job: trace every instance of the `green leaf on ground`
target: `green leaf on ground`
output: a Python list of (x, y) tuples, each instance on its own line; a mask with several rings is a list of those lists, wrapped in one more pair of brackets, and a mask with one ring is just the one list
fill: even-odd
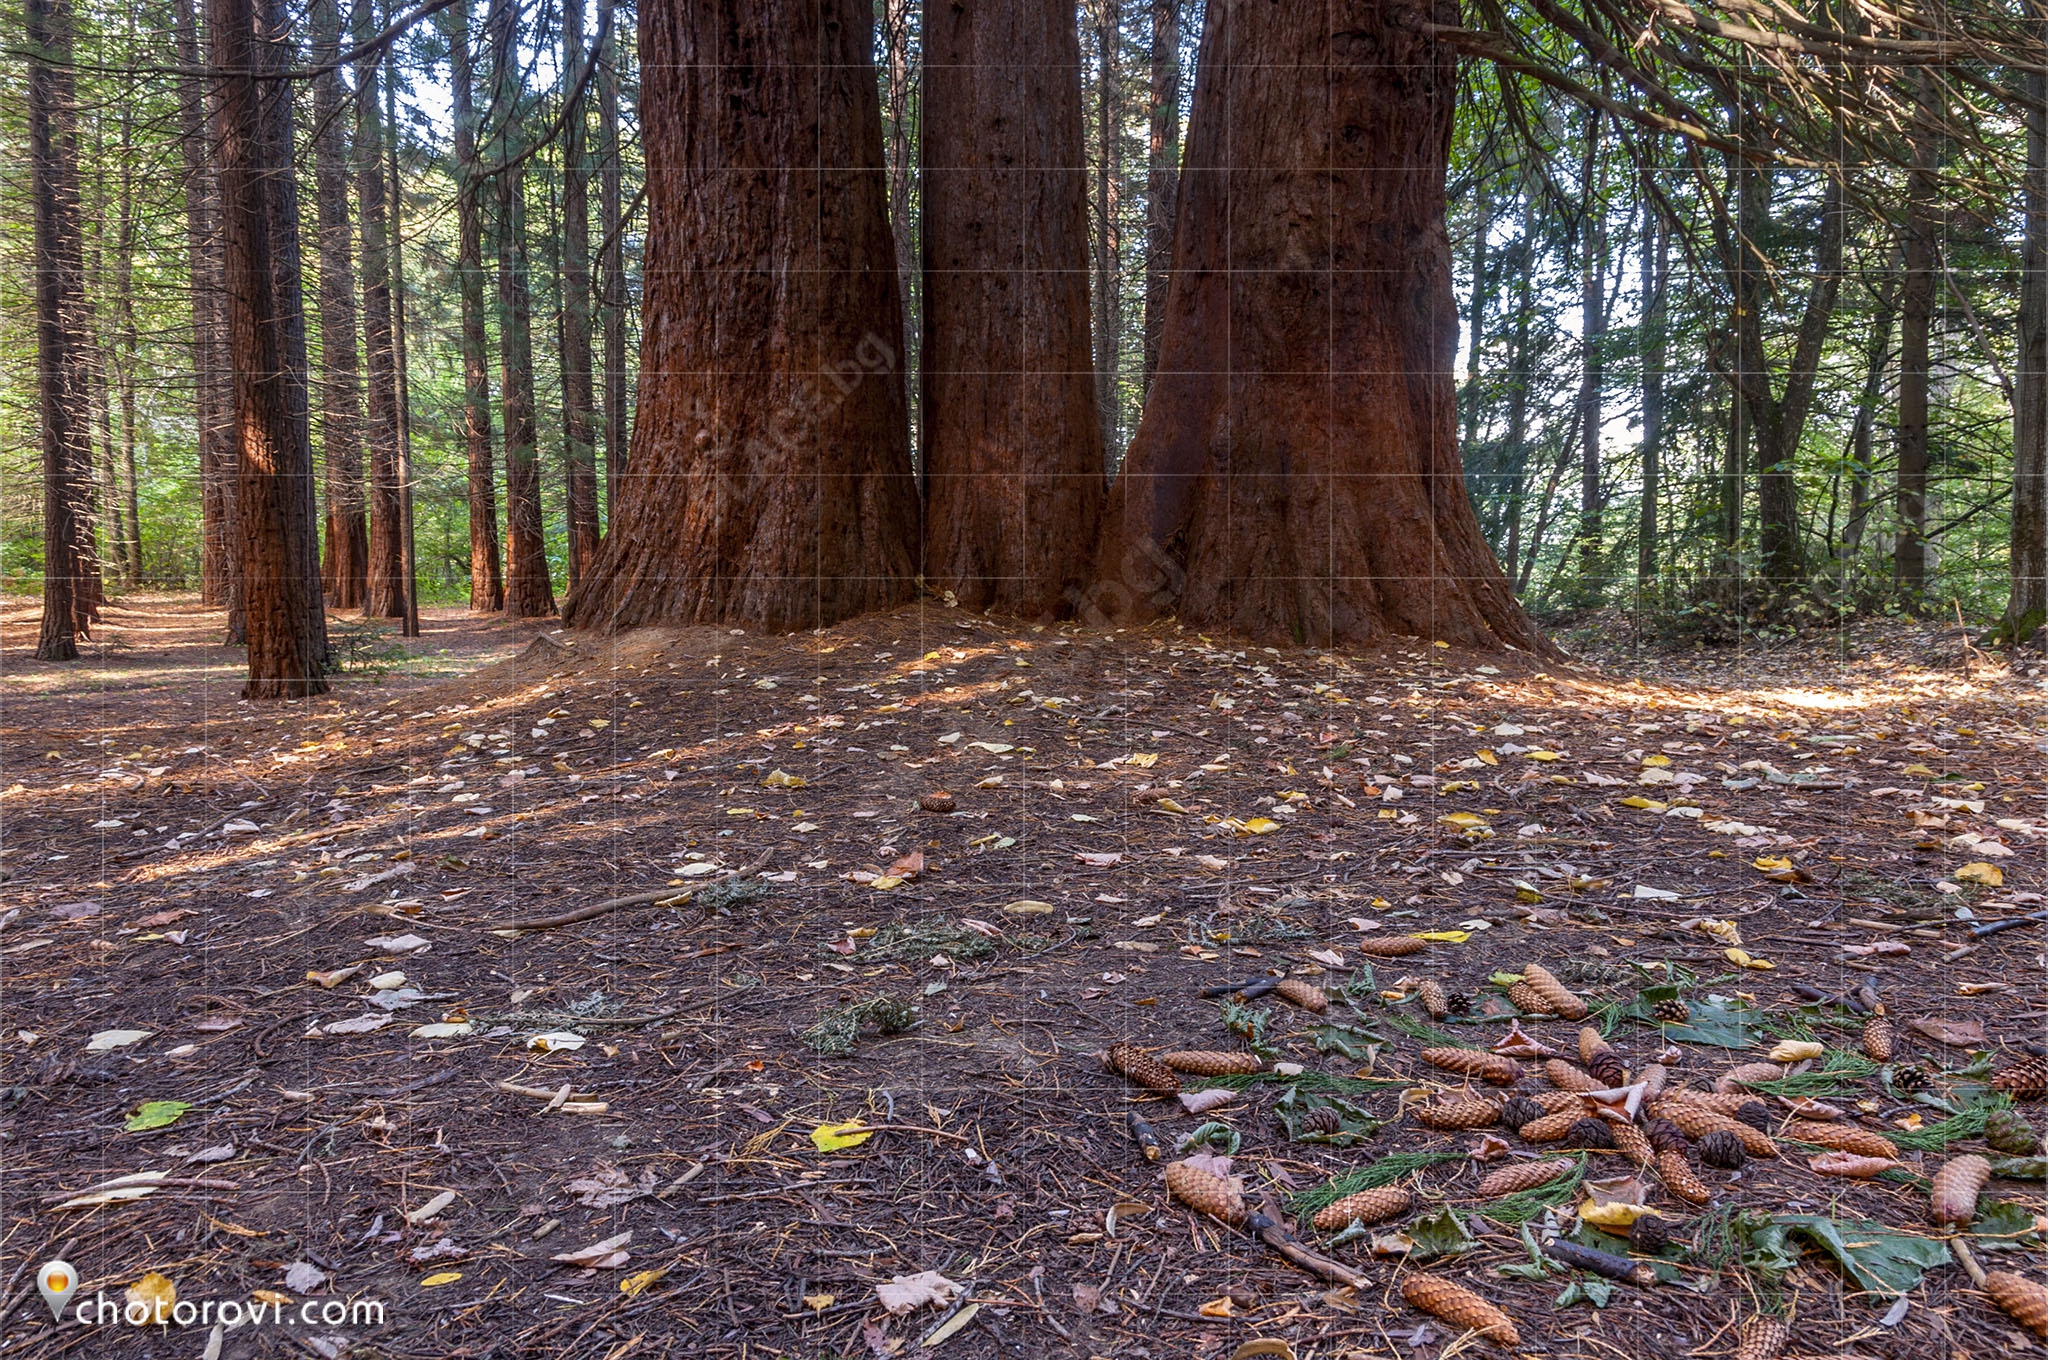
[(146, 1102), (133, 1114), (128, 1117), (124, 1124), (125, 1131), (133, 1132), (147, 1131), (168, 1127), (175, 1122), (192, 1107), (188, 1102), (160, 1100)]

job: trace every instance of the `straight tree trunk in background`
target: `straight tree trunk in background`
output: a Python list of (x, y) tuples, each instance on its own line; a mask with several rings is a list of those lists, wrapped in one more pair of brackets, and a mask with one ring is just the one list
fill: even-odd
[[(237, 456), (231, 442), (231, 393), (225, 354), (225, 307), (218, 252), (219, 210), (210, 141), (206, 86), (198, 76), (189, 74), (178, 77), (178, 124), (184, 183), (187, 260), (192, 312), (192, 356), (195, 432), (199, 450), (201, 517), (201, 603), (211, 606), (231, 606), (231, 618), (239, 616), (237, 520), (232, 501)], [(175, 44), (181, 66), (189, 73), (202, 66), (195, 0), (175, 0)]]
[[(355, 240), (349, 207), (349, 152), (344, 121), (345, 89), (338, 69), (318, 75), (311, 84), (319, 279), (317, 298), (321, 338), (319, 410), (326, 490), (326, 533), (323, 581), (328, 602), (337, 609), (362, 609), (365, 599), (369, 546), (363, 483), (362, 406), (353, 261)], [(340, 52), (340, 21), (336, 0), (315, 0), (311, 7), (315, 64), (331, 62)]]
[(1121, 242), (1119, 230), (1118, 121), (1122, 115), (1119, 102), (1117, 49), (1120, 33), (1120, 0), (1094, 0), (1097, 12), (1096, 148), (1095, 335), (1096, 388), (1102, 441), (1112, 462), (1119, 459), (1123, 443), (1119, 418), (1118, 384), (1122, 317), (1119, 272)]
[[(1935, 221), (1936, 205), (1935, 142), (1932, 130), (1916, 126), (1912, 139), (1914, 161), (1908, 172), (1896, 452), (1897, 471), (1894, 582), (1909, 609), (1920, 608), (1927, 585), (1926, 496), (1929, 455), (1928, 412), (1930, 364), (1930, 334), (1939, 263)], [(1932, 80), (1921, 72), (1918, 114), (1925, 120), (1933, 116)]]
[[(1457, 83), (1453, 51), (1428, 39), (1396, 0), (1335, 0), (1325, 5), (1277, 6), (1257, 0), (1212, 0), (1199, 58), (1159, 372), (1111, 502), (1091, 605), (1108, 621), (1139, 621), (1175, 612), (1188, 626), (1319, 645), (1415, 634), (1467, 646), (1548, 649), (1514, 599), (1471, 510), (1458, 453), (1454, 364), (1459, 315), (1452, 289), (1444, 194)], [(1431, 12), (1448, 25), (1457, 19), (1446, 3)]]
[(1043, 620), (1067, 614), (1087, 577), (1087, 562), (1074, 548), (1096, 538), (1104, 495), (1103, 454), (1090, 361), (1087, 183), (1080, 156), (1084, 136), (1078, 32), (1072, 0), (992, 0), (969, 7), (934, 8), (925, 15), (922, 186), (925, 268), (922, 361), (922, 462), (928, 489), (924, 576), (933, 589), (951, 591), (965, 607)]
[(1467, 359), (1465, 385), (1461, 397), (1463, 432), (1461, 446), (1467, 451), (1468, 475), (1472, 472), (1468, 462), (1477, 446), (1481, 398), (1480, 379), (1488, 296), (1491, 290), (1488, 278), (1488, 236), (1492, 225), (1491, 156), (1483, 158), (1474, 176), (1475, 215), (1470, 264), (1471, 296), (1467, 334)]
[(704, 622), (782, 630), (819, 627), (913, 597), (917, 511), (898, 346), (903, 327), (888, 216), (878, 93), (871, 62), (872, 5), (862, 0), (642, 0), (640, 43), (649, 212), (639, 409), (630, 466), (613, 529), (565, 613), (577, 626), (616, 629), (656, 623)]
[(619, 96), (623, 47), (614, 26), (614, 0), (598, 0), (599, 27), (605, 34), (605, 50), (596, 79), (599, 101), (601, 148), (600, 197), (600, 228), (603, 240), (609, 243), (600, 262), (603, 282), (604, 412), (606, 460), (606, 522), (609, 527), (620, 500), (620, 478), (626, 469), (628, 448), (626, 337), (627, 284), (624, 265), (622, 160)]
[(504, 608), (504, 589), (496, 511), (496, 478), (491, 440), (492, 429), (484, 266), (482, 260), (482, 186), (479, 180), (477, 117), (474, 108), (474, 79), (469, 42), (470, 4), (461, 0), (449, 12), (443, 28), (449, 44), (451, 71), (451, 111), (457, 196), (457, 249), (454, 269), (460, 309), (459, 343), (463, 373), (463, 413), (470, 551), (469, 574), (471, 611), (496, 612)]
[[(2000, 629), (2009, 647), (2030, 644), (2048, 621), (2048, 84), (2038, 70), (2022, 75), (2028, 151), (2022, 201), (2026, 217), (2022, 261), (2014, 413), (2014, 477), (2010, 536), (2011, 592)], [(2040, 21), (2035, 30), (2048, 42), (2048, 21)]]
[(531, 335), (530, 265), (527, 252), (523, 166), (511, 164), (521, 151), (518, 7), (510, 0), (492, 0), (486, 22), (492, 52), (494, 103), (499, 120), (492, 144), (497, 171), (494, 181), (502, 418), (506, 468), (507, 542), (506, 613), (513, 618), (546, 617), (555, 611), (542, 512)]
[(1168, 287), (1181, 157), (1180, 113), (1181, 43), (1180, 0), (1151, 0), (1151, 27), (1147, 185), (1146, 279), (1143, 324), (1143, 392), (1148, 395), (1157, 365)]
[(1851, 506), (1843, 531), (1843, 559), (1852, 559), (1860, 547), (1871, 506), (1874, 430), (1899, 309), (1899, 289), (1886, 285), (1878, 295), (1875, 319), (1869, 331), (1864, 357), (1865, 377), (1850, 436)]
[[(140, 361), (140, 343), (135, 304), (134, 264), (139, 226), (139, 209), (135, 186), (133, 108), (125, 103), (120, 112), (122, 144), (116, 274), (116, 332), (118, 388), (121, 411), (121, 492), (124, 502), (123, 579), (131, 585), (139, 582), (142, 574), (142, 537), (140, 528), (137, 471), (139, 421), (137, 384)], [(134, 20), (131, 13), (129, 37), (133, 37)]]
[[(382, 148), (380, 71), (383, 55), (381, 48), (357, 63), (354, 152), (361, 239), (360, 265), (366, 389), (366, 443), (369, 454), (369, 552), (363, 608), (365, 617), (401, 618), (405, 617), (403, 513), (400, 471), (400, 438), (395, 341), (392, 311), (392, 272), (386, 173)], [(352, 27), (359, 43), (378, 32), (377, 15), (368, 0), (356, 0)]]
[(563, 352), (561, 356), (568, 540), (568, 584), (572, 592), (597, 550), (600, 532), (595, 463), (596, 408), (592, 335), (592, 285), (589, 255), (589, 204), (591, 172), (586, 125), (588, 107), (583, 89), (590, 56), (584, 45), (584, 0), (564, 0), (562, 11), (563, 78), (570, 106), (564, 109), (561, 266)]
[[(886, 100), (883, 108), (890, 221), (894, 240), (904, 315), (903, 368), (907, 376), (917, 374), (917, 346), (921, 327), (920, 210), (912, 201), (917, 155), (913, 147), (913, 124), (923, 126), (923, 103), (915, 88), (921, 78), (922, 63), (913, 60), (913, 35), (927, 7), (916, 0), (882, 0), (880, 44), (884, 55)], [(913, 431), (920, 427), (921, 415), (916, 406), (920, 396), (914, 387), (909, 393)]]
[[(1659, 572), (1659, 508), (1662, 491), (1663, 429), (1666, 405), (1665, 372), (1668, 356), (1669, 223), (1646, 192), (1639, 284), (1643, 310), (1641, 323), (1642, 405), (1641, 469), (1642, 487), (1639, 510), (1637, 580), (1639, 595), (1650, 590)], [(1660, 143), (1653, 138), (1651, 145), (1653, 157)]]
[[(393, 341), (398, 439), (398, 476), (402, 546), (402, 596), (404, 603), (402, 637), (419, 637), (419, 628), (413, 496), (414, 476), (407, 340), (407, 289), (405, 267), (403, 212), (404, 196), (398, 161), (399, 128), (395, 78), (385, 83), (385, 126), (390, 133), (383, 141), (389, 188)], [(384, 18), (389, 19), (388, 2)]]
[(77, 637), (89, 635), (96, 563), (85, 551), (90, 531), (91, 419), (86, 331), (89, 324), (84, 275), (83, 225), (78, 164), (75, 87), (71, 71), (74, 20), (69, 0), (26, 0), (29, 149), (34, 207), (38, 389), (44, 500), (43, 613), (35, 656), (42, 661), (68, 661), (78, 658)]
[(1595, 595), (1600, 589), (1603, 524), (1602, 449), (1605, 340), (1607, 323), (1606, 290), (1607, 242), (1601, 140), (1604, 123), (1601, 111), (1589, 108), (1586, 112), (1581, 190), (1586, 195), (1578, 230), (1581, 295), (1581, 381), (1578, 395), (1580, 496), (1578, 539), (1580, 588)]
[(249, 665), (245, 699), (301, 698), (324, 693), (327, 649), (319, 567), (307, 398), (290, 81), (258, 77), (291, 67), (290, 22), (282, 0), (207, 0), (212, 66), (221, 71), (215, 108), (222, 221), (223, 276), (233, 377), (235, 442), (240, 452), (236, 501), (240, 522)]

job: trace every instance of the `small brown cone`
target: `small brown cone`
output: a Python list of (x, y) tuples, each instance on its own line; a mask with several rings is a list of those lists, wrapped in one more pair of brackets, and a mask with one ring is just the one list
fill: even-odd
[(918, 804), (922, 810), (934, 813), (950, 813), (955, 811), (957, 805), (954, 796), (949, 792), (939, 790), (926, 793), (919, 797)]
[(1741, 1121), (1718, 1114), (1699, 1105), (1665, 1100), (1654, 1107), (1652, 1113), (1675, 1124), (1689, 1137), (1696, 1139), (1716, 1130), (1728, 1130), (1741, 1140), (1748, 1155), (1763, 1158), (1779, 1157), (1779, 1149), (1771, 1138)]
[(1286, 978), (1275, 984), (1274, 994), (1296, 1006), (1316, 1014), (1324, 1013), (1328, 1008), (1328, 998), (1319, 988), (1298, 978)]
[(1547, 1115), (1568, 1111), (1584, 1112), (1585, 1102), (1579, 1091), (1567, 1089), (1535, 1091), (1526, 1096), (1542, 1108)]
[(1518, 981), (1509, 985), (1506, 991), (1507, 998), (1517, 1009), (1525, 1014), (1540, 1015), (1555, 1014), (1554, 1006), (1549, 1000), (1525, 981)]
[(1551, 1010), (1564, 1019), (1574, 1021), (1583, 1019), (1590, 1009), (1584, 1001), (1568, 989), (1548, 970), (1539, 964), (1530, 963), (1523, 967), (1523, 980), (1549, 1002)]
[(1520, 1136), (1531, 1142), (1554, 1142), (1563, 1140), (1582, 1116), (1579, 1110), (1566, 1110), (1558, 1113), (1546, 1115), (1542, 1118), (1524, 1126), (1519, 1130)]
[(1617, 1150), (1637, 1167), (1646, 1167), (1654, 1161), (1656, 1155), (1643, 1132), (1632, 1123), (1618, 1120), (1609, 1120), (1609, 1131)]
[(1424, 1049), (1420, 1055), (1424, 1061), (1443, 1069), (1479, 1078), (1495, 1085), (1511, 1085), (1521, 1077), (1522, 1069), (1513, 1059), (1481, 1050), (1444, 1047)]
[(1232, 1225), (1243, 1222), (1248, 1215), (1241, 1189), (1234, 1178), (1221, 1177), (1186, 1162), (1176, 1162), (1168, 1164), (1165, 1174), (1166, 1184), (1170, 1195), (1200, 1212)]
[(1591, 1026), (1582, 1026), (1578, 1032), (1577, 1042), (1581, 1065), (1591, 1071), (1597, 1054), (1614, 1051), (1597, 1029)]
[(1987, 1159), (1974, 1154), (1966, 1154), (1949, 1160), (1932, 1177), (1930, 1196), (1930, 1218), (1937, 1225), (1962, 1227), (1975, 1219), (1978, 1197), (1991, 1175), (1991, 1167)]
[(1181, 1088), (1180, 1082), (1171, 1069), (1133, 1045), (1116, 1043), (1103, 1054), (1103, 1062), (1108, 1069), (1149, 1090), (1166, 1094), (1177, 1094)]
[(2018, 1099), (2036, 1099), (2048, 1094), (2048, 1059), (2027, 1057), (2000, 1070), (1994, 1077), (1991, 1084), (1994, 1089)]
[(1787, 1138), (1862, 1156), (1899, 1159), (1899, 1149), (1891, 1140), (1870, 1130), (1853, 1125), (1817, 1121), (1795, 1120), (1784, 1127), (1783, 1134)]
[(1745, 1106), (1753, 1102), (1756, 1098), (1743, 1092), (1731, 1092), (1725, 1093), (1682, 1090), (1666, 1094), (1664, 1100), (1676, 1100), (1732, 1118)]
[(1896, 1029), (1892, 1021), (1883, 1016), (1873, 1016), (1863, 1026), (1861, 1034), (1861, 1044), (1864, 1054), (1873, 1061), (1882, 1063), (1892, 1061), (1896, 1048)]
[(1501, 1106), (1491, 1101), (1479, 1100), (1462, 1100), (1433, 1103), (1414, 1107), (1412, 1112), (1419, 1123), (1433, 1129), (1453, 1131), (1489, 1127), (1499, 1121)]
[(1462, 1329), (1476, 1331), (1498, 1346), (1509, 1348), (1519, 1346), (1521, 1338), (1513, 1322), (1506, 1314), (1471, 1291), (1449, 1281), (1421, 1274), (1406, 1277), (1402, 1286), (1402, 1297), (1409, 1305)]
[(1449, 998), (1443, 986), (1434, 979), (1425, 978), (1418, 985), (1419, 996), (1426, 1012), (1433, 1020), (1442, 1020), (1450, 1014)]
[(1174, 1071), (1206, 1076), (1256, 1073), (1263, 1070), (1263, 1062), (1257, 1055), (1250, 1053), (1194, 1050), (1169, 1052), (1159, 1055), (1158, 1061)]
[(1674, 1197), (1694, 1205), (1704, 1205), (1710, 1201), (1711, 1193), (1692, 1171), (1683, 1154), (1675, 1151), (1668, 1151), (1658, 1155), (1655, 1164), (1666, 1187)]
[(1575, 1164), (1570, 1160), (1553, 1158), (1515, 1164), (1492, 1172), (1478, 1186), (1477, 1193), (1481, 1198), (1494, 1199), (1531, 1190), (1553, 1182), (1570, 1172)]
[(1733, 1093), (1754, 1082), (1780, 1080), (1786, 1076), (1786, 1068), (1779, 1064), (1761, 1062), (1741, 1065), (1722, 1075), (1715, 1083), (1715, 1091), (1721, 1093)]
[(1375, 937), (1368, 935), (1354, 946), (1356, 952), (1373, 957), (1400, 957), (1418, 953), (1428, 949), (1428, 941), (1410, 936)]
[(1543, 1066), (1544, 1075), (1557, 1087), (1568, 1092), (1582, 1092), (1602, 1089), (1590, 1075), (1578, 1067), (1563, 1059), (1548, 1059)]
[(1983, 1290), (2001, 1310), (2048, 1342), (2048, 1289), (2012, 1272), (1997, 1271), (1986, 1273)]
[(1778, 1318), (1760, 1315), (1747, 1320), (1740, 1331), (1735, 1360), (1778, 1360), (1788, 1344), (1791, 1334), (1789, 1326)]
[(1414, 1196), (1405, 1188), (1389, 1186), (1363, 1191), (1343, 1198), (1316, 1212), (1311, 1221), (1317, 1231), (1331, 1232), (1340, 1231), (1355, 1220), (1371, 1226), (1406, 1213), (1414, 1206)]

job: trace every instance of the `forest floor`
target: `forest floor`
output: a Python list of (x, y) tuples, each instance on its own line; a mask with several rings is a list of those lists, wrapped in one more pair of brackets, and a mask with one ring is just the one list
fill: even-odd
[[(1983, 1356), (2036, 1344), (1973, 1290), (1929, 1223), (1924, 1177), (1952, 1150), (1982, 1152), (1988, 1076), (2048, 1035), (2042, 927), (1971, 939), (1971, 924), (2043, 907), (2048, 681), (1962, 650), (1952, 630), (1896, 622), (1762, 648), (1628, 652), (1618, 624), (1614, 654), (1547, 664), (1406, 644), (1363, 655), (1237, 647), (1170, 628), (1120, 634), (1012, 625), (929, 605), (788, 639), (697, 628), (598, 639), (431, 610), (418, 645), (365, 633), (333, 695), (297, 706), (246, 706), (218, 615), (181, 596), (121, 599), (80, 664), (32, 664), (35, 601), (0, 600), (0, 1355), (512, 1357), (1444, 1357), (1474, 1342), (1401, 1302), (1401, 1282), (1423, 1272), (1467, 1285), (1515, 1319), (1524, 1352), (1556, 1356), (1726, 1356), (1757, 1307), (1794, 1311), (1793, 1355)], [(1633, 1172), (1611, 1151), (1530, 1196), (1482, 1201), (1477, 1180), (1539, 1147), (1508, 1129), (1437, 1132), (1416, 1121), (1417, 1094), (1460, 1087), (1422, 1048), (1492, 1045), (1517, 1015), (1494, 976), (1542, 963), (1583, 996), (1632, 1075), (1665, 1054), (1669, 1086), (1700, 1090), (1784, 1040), (1819, 1040), (1824, 1056), (1758, 1092), (1784, 1155), (1714, 1170), (1704, 1210), (1674, 1199), (1653, 1172), (1601, 1192), (1667, 1214), (1674, 1235), (1656, 1286), (1613, 1285), (1531, 1257), (1551, 1231), (1617, 1247), (1575, 1216), (1587, 1187)], [(1340, 1244), (1299, 1222), (1301, 1241), (1363, 1279), (1339, 1286), (1168, 1197), (1161, 1170), (1196, 1129), (1248, 1189), (1302, 1215), (1342, 1187), (1397, 1180), (1417, 1206)], [(172, 1284), (187, 1304), (265, 1303), (290, 1325), (53, 1328), (30, 1272), (56, 1254), (114, 1303)], [(1264, 1073), (1186, 1082), (1221, 1103), (1199, 1116), (1106, 1070), (1095, 1054), (1115, 1044), (1265, 1052)], [(1802, 1097), (1898, 1144), (1900, 1165), (1873, 1181), (1818, 1175), (1785, 1121)], [(2038, 1271), (2043, 1185), (1995, 1179), (1971, 1240), (1987, 1265)], [(1284, 971), (1328, 993), (1326, 1013), (1202, 992)], [(509, 923), (652, 892), (701, 894), (522, 932)], [(1880, 999), (1898, 1027), (1894, 1064), (1864, 1058), (1857, 1007)], [(299, 1323), (306, 1299), (382, 1302), (383, 1323)], [(1414, 983), (1427, 976), (1471, 1006), (1432, 1024)], [(1579, 1024), (1522, 1017), (1529, 1035), (1576, 1057)], [(1690, 1023), (1649, 1019), (1658, 986), (1677, 986)], [(1423, 953), (1373, 958), (1376, 940), (1431, 934)], [(1167, 1148), (1150, 1162), (1130, 1130), (1135, 1113)]]

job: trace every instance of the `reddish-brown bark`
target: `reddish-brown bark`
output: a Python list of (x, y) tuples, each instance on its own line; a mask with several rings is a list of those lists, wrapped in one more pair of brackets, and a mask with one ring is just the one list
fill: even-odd
[(504, 589), (497, 523), (495, 480), (492, 449), (484, 270), (482, 260), (482, 206), (469, 34), (470, 4), (461, 0), (448, 13), (445, 25), (451, 65), (451, 110), (457, 198), (457, 248), (454, 269), (460, 301), (460, 350), (464, 379), (464, 422), (470, 550), (470, 609), (495, 613), (504, 608)]
[(662, 622), (722, 622), (790, 631), (905, 602), (912, 595), (917, 504), (908, 451), (898, 285), (886, 212), (878, 95), (871, 57), (872, 17), (868, 0), (644, 0), (640, 14), (649, 215), (640, 394), (630, 459), (611, 531), (564, 614), (579, 626), (613, 629)]
[[(1213, 0), (1201, 47), (1159, 370), (1112, 500), (1088, 616), (1134, 621), (1175, 613), (1188, 623), (1262, 638), (1320, 644), (1413, 634), (1463, 645), (1542, 647), (1483, 539), (1462, 483), (1452, 368), (1459, 316), (1451, 291), (1444, 191), (1456, 83), (1454, 54), (1424, 36), (1408, 6), (1385, 0), (1296, 5)], [(1440, 2), (1436, 19), (1455, 25), (1456, 7)]]
[(240, 459), (236, 490), (249, 673), (243, 696), (250, 699), (299, 698), (327, 692), (323, 671), (327, 648), (314, 516), (313, 476), (306, 399), (307, 362), (302, 306), (296, 191), (292, 174), (292, 91), (288, 81), (261, 76), (290, 66), (290, 25), (281, 0), (207, 0), (212, 65), (223, 72), (215, 105), (227, 329), (232, 366), (234, 436)]
[[(339, 69), (324, 72), (312, 82), (313, 141), (319, 274), (318, 301), (321, 346), (319, 409), (327, 495), (323, 580), (328, 600), (335, 608), (360, 609), (365, 601), (369, 546), (363, 483), (362, 395), (358, 356), (352, 229), (349, 207), (343, 84)], [(340, 28), (335, 0), (316, 0), (311, 9), (316, 63), (331, 63), (339, 53)]]
[[(381, 48), (356, 64), (355, 152), (360, 220), (362, 317), (367, 401), (365, 430), (369, 459), (369, 553), (363, 613), (371, 617), (404, 618), (407, 612), (404, 519), (397, 347), (393, 314), (393, 246), (382, 144), (384, 133), (379, 91), (383, 53)], [(379, 25), (368, 0), (355, 0), (355, 32), (359, 42), (373, 36)]]
[(997, 0), (982, 5), (933, 7), (926, 12), (923, 159), (924, 320), (921, 376), (923, 463), (928, 492), (924, 574), (931, 588), (953, 591), (964, 606), (1042, 619), (1068, 613), (1090, 565), (1077, 546), (1094, 542), (1105, 493), (1103, 449), (1091, 369), (1086, 178), (1082, 164), (1080, 57), (1074, 7), (1063, 0)]

